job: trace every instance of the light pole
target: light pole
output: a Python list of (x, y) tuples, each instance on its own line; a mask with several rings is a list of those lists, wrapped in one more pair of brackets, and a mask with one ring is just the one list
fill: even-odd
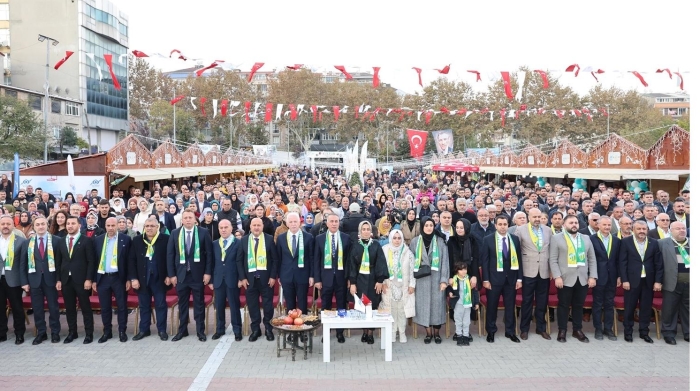
[(610, 115), (609, 104), (606, 104), (607, 120), (607, 136), (609, 139), (610, 135)]
[(389, 128), (387, 125), (386, 132), (386, 160), (388, 166), (389, 147)]
[(50, 103), (49, 98), (49, 74), (50, 48), (50, 44), (54, 46), (58, 45), (59, 41), (44, 35), (38, 34), (38, 41), (42, 42), (46, 41), (46, 60), (45, 79), (44, 90), (45, 94), (44, 98), (45, 100), (43, 108), (44, 124), (44, 134), (45, 138), (44, 145), (44, 163), (47, 163), (48, 159), (48, 108)]
[[(173, 144), (175, 145), (177, 144), (176, 133), (176, 109), (174, 104), (172, 105), (173, 109)], [(173, 91), (173, 100), (174, 100), (176, 96), (175, 97), (176, 92), (174, 88)]]

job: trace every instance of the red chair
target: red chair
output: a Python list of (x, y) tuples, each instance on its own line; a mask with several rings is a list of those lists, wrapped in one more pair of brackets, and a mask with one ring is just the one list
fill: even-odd
[[(127, 307), (127, 311), (134, 310), (134, 334), (138, 333), (139, 316), (140, 316), (138, 295), (136, 291), (132, 288), (127, 292), (126, 303)], [(113, 306), (116, 307), (116, 304), (113, 297)]]
[(176, 307), (178, 306), (178, 300), (179, 302), (177, 291), (175, 287), (172, 287), (166, 291), (166, 301), (171, 312), (170, 316), (171, 330), (171, 335), (174, 335), (176, 327), (175, 320)]
[(655, 319), (656, 329), (657, 335), (657, 339), (661, 339), (660, 328), (660, 315), (662, 307), (663, 295), (662, 291), (655, 291), (652, 304), (652, 309), (654, 313)]
[(586, 299), (585, 297), (583, 308), (586, 309), (592, 309), (593, 302), (593, 298), (592, 293), (593, 288), (589, 288), (587, 294)]
[(616, 288), (616, 294), (614, 298), (614, 317), (613, 321), (614, 331), (615, 336), (619, 335), (618, 334), (618, 315), (617, 310), (624, 311), (624, 290), (621, 286)]
[(244, 310), (242, 324), (243, 322), (242, 329), (242, 333), (247, 336), (250, 332), (249, 323), (249, 314), (247, 305), (246, 290), (243, 286), (242, 288), (241, 286), (239, 295), (240, 307)]
[(314, 315), (317, 315), (316, 298), (316, 290), (314, 286), (308, 288), (307, 295), (307, 306), (308, 312)]
[[(548, 299), (548, 304), (547, 306), (549, 311), (550, 308), (555, 309), (558, 307), (559, 300), (558, 299), (558, 290), (555, 285), (554, 278), (550, 282), (549, 292)], [(551, 324), (549, 314), (548, 312), (545, 317), (547, 324), (547, 333), (551, 335)]]

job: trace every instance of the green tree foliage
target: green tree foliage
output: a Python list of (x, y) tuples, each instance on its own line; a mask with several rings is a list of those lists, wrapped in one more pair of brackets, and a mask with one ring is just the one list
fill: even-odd
[(46, 135), (44, 132), (43, 123), (38, 120), (35, 114), (25, 101), (22, 101), (12, 97), (4, 96), (0, 96), (0, 141), (0, 159), (4, 159), (8, 160), (13, 159), (14, 152), (18, 152), (22, 159), (37, 158), (43, 156)]
[(243, 137), (247, 144), (252, 145), (265, 145), (269, 144), (269, 137), (267, 131), (262, 123), (259, 122), (254, 124), (246, 126), (243, 130)]
[(135, 118), (143, 120), (147, 119), (151, 105), (158, 101), (171, 100), (173, 97), (173, 91), (176, 85), (175, 81), (154, 68), (146, 60), (129, 55), (129, 84), (130, 88), (129, 97), (129, 105), (130, 115)]
[(685, 115), (677, 120), (677, 125), (682, 128), (688, 131), (690, 131), (690, 117), (689, 115)]
[(353, 172), (350, 179), (349, 184), (350, 187), (352, 187), (356, 185), (358, 185), (362, 186), (360, 175), (358, 172)]
[[(146, 123), (146, 126), (149, 131), (150, 137), (161, 140), (172, 139), (173, 121), (173, 108), (168, 101), (157, 101), (151, 105)], [(195, 116), (191, 111), (186, 110), (179, 106), (175, 106), (175, 118), (177, 141), (181, 143), (191, 143), (202, 140), (202, 136), (198, 129)]]
[(67, 126), (60, 129), (60, 136), (57, 141), (59, 148), (60, 154), (63, 155), (63, 147), (70, 147), (87, 148), (89, 147), (88, 143), (77, 134), (77, 132), (71, 127)]

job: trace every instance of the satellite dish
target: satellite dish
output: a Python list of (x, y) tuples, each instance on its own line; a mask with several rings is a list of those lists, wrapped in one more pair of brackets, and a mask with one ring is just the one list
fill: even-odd
[(70, 91), (67, 87), (65, 90), (66, 95), (67, 94), (71, 93), (70, 92)]
[(58, 86), (56, 87), (55, 88), (55, 93), (57, 93), (57, 94), (61, 92), (61, 88)]

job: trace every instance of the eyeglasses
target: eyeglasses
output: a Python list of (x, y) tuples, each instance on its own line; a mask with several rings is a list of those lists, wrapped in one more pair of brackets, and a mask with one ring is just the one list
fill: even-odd
[(657, 221), (662, 222), (666, 222), (671, 220), (669, 219), (657, 219)]
[(597, 219), (591, 219), (592, 222), (596, 222), (599, 220)]

